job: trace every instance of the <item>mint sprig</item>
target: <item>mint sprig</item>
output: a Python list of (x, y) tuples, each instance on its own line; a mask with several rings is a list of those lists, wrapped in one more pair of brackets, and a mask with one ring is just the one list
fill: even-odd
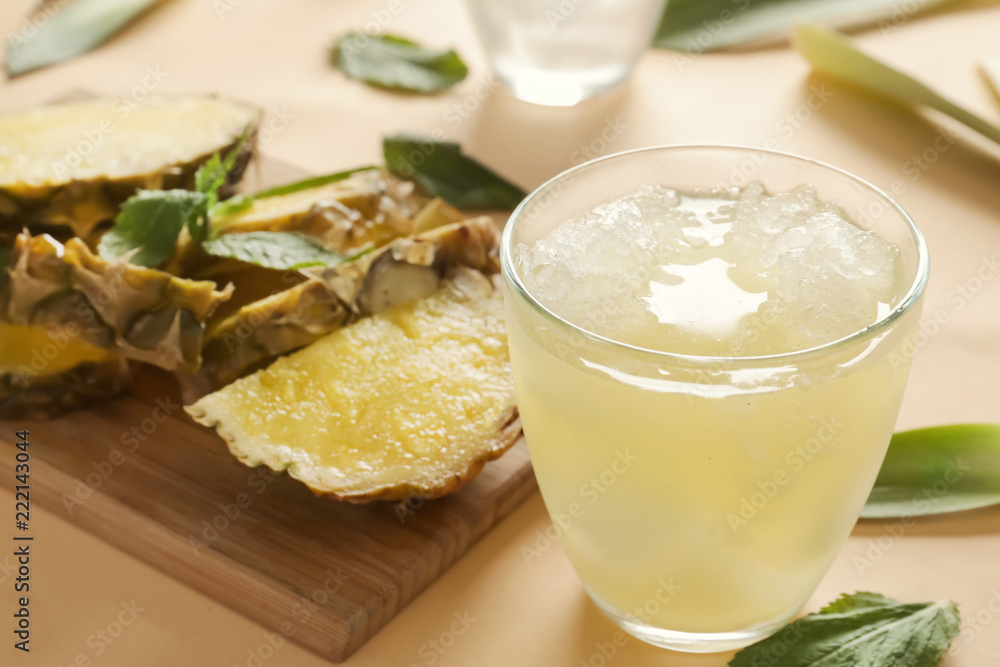
[(173, 252), (182, 231), (186, 226), (194, 242), (201, 242), (208, 237), (209, 212), (218, 202), (218, 192), (224, 185), (242, 150), (247, 137), (245, 132), (223, 160), (217, 152), (195, 172), (195, 190), (140, 190), (121, 206), (114, 225), (101, 239), (97, 250), (102, 258), (112, 260), (133, 252), (129, 259), (131, 264), (153, 268), (169, 258)]
[[(195, 174), (195, 191), (140, 191), (123, 204), (113, 227), (102, 237), (98, 250), (103, 259), (116, 259), (131, 252), (129, 263), (155, 268), (173, 254), (182, 230), (186, 227), (193, 241), (211, 255), (236, 259), (276, 270), (288, 270), (317, 265), (328, 266), (353, 259), (340, 257), (300, 234), (289, 232), (263, 232), (224, 234), (230, 223), (226, 219), (250, 208), (257, 200), (286, 195), (344, 180), (357, 173), (380, 167), (366, 166), (302, 180), (249, 195), (238, 195), (220, 202), (217, 195), (234, 166), (243, 144), (242, 138), (224, 160), (216, 153)], [(429, 195), (441, 197), (459, 208), (474, 209), (512, 209), (525, 197), (525, 192), (461, 151), (459, 145), (407, 135), (384, 137), (383, 151), (387, 169), (399, 175), (417, 181)]]
[(768, 638), (742, 650), (729, 663), (730, 667), (850, 667), (892, 665), (900, 667), (935, 667), (960, 630), (960, 619), (956, 604), (945, 599), (935, 602), (905, 604), (877, 593), (861, 592), (842, 596), (816, 613), (805, 616)]
[(204, 193), (184, 190), (154, 191), (140, 190), (123, 204), (112, 228), (101, 239), (98, 249), (100, 256), (106, 259), (115, 259), (134, 251), (128, 261), (132, 264), (149, 267), (155, 267), (170, 257), (173, 252), (182, 228), (195, 224), (204, 214), (208, 200)]
[(330, 251), (317, 241), (305, 235), (296, 233), (259, 231), (237, 234), (222, 235), (202, 243), (203, 249), (213, 256), (231, 258), (269, 268), (280, 270), (295, 270), (312, 266), (332, 266), (344, 261), (341, 256)]
[(233, 168), (242, 145), (242, 139), (223, 161), (216, 153), (195, 174), (195, 190), (140, 191), (122, 205), (114, 227), (101, 238), (99, 254), (106, 259), (115, 259), (132, 252), (129, 263), (153, 268), (168, 259), (174, 251), (182, 229), (186, 226), (192, 239), (213, 256), (234, 259), (278, 270), (294, 270), (311, 266), (331, 266), (353, 258), (344, 259), (305, 235), (289, 232), (256, 232), (226, 235), (213, 234), (211, 220), (233, 215), (250, 208), (257, 199), (283, 195), (345, 179), (355, 173), (378, 167), (363, 167), (324, 176), (314, 177), (251, 195), (237, 195), (225, 201), (218, 201), (218, 192), (225, 184), (227, 176)]

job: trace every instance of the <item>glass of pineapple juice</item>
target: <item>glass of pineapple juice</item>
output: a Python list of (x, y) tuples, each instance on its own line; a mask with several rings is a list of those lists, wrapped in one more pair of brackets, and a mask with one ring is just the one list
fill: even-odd
[[(871, 489), (894, 428), (911, 360), (901, 344), (915, 333), (929, 265), (923, 236), (905, 212), (876, 187), (839, 169), (801, 157), (750, 148), (715, 146), (668, 146), (621, 153), (580, 165), (542, 185), (513, 212), (501, 245), (510, 348), (521, 419), (540, 489), (565, 551), (592, 600), (609, 618), (634, 636), (663, 647), (690, 652), (726, 651), (753, 643), (781, 629), (810, 597), (848, 536)], [(537, 261), (540, 244), (568, 220), (582, 219), (604, 203), (651, 186), (689, 194), (745, 186), (756, 180), (769, 193), (786, 193), (810, 183), (819, 202), (833, 202), (845, 219), (838, 229), (869, 247), (894, 244), (891, 279), (855, 292), (854, 281), (830, 272), (833, 292), (821, 292), (769, 318), (752, 278), (736, 292), (714, 278), (737, 274), (754, 260), (734, 255), (680, 267), (670, 280), (658, 282), (642, 264), (669, 264), (676, 248), (690, 245), (717, 256), (727, 218), (716, 211), (684, 231), (686, 241), (664, 253), (646, 239), (642, 207), (605, 220), (572, 258), (573, 243), (543, 247), (559, 270)], [(665, 328), (633, 323), (650, 317), (635, 310), (638, 294)], [(563, 280), (548, 301), (540, 296), (539, 280)], [(802, 295), (818, 281), (791, 276)], [(837, 338), (808, 345), (817, 328)], [(725, 330), (738, 320), (742, 337), (726, 340)], [(881, 293), (876, 303), (861, 304), (857, 294)], [(693, 198), (688, 209), (706, 208), (706, 200)], [(588, 262), (605, 263), (582, 273), (577, 267)], [(837, 255), (825, 245), (819, 255)]]

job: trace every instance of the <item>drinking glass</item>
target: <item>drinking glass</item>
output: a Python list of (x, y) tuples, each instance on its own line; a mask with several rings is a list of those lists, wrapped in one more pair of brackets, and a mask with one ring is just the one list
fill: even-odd
[(570, 106), (616, 87), (626, 79), (639, 57), (649, 46), (665, 5), (663, 0), (466, 0), (474, 23), (496, 74), (518, 98), (541, 105)]
[[(637, 150), (594, 160), (563, 173), (539, 188), (516, 209), (503, 235), (501, 251), (511, 356), (522, 423), (541, 493), (565, 550), (590, 597), (607, 616), (632, 635), (659, 646), (693, 653), (729, 650), (756, 642), (785, 625), (809, 598), (847, 538), (874, 483), (897, 419), (911, 358), (904, 343), (917, 330), (921, 299), (928, 275), (928, 255), (922, 235), (907, 214), (882, 191), (842, 170), (803, 157), (749, 148), (717, 146), (670, 146)], [(852, 221), (897, 245), (906, 293), (874, 323), (839, 340), (799, 351), (757, 357), (703, 357), (645, 349), (597, 335), (542, 304), (525, 285), (521, 250), (558, 225), (649, 184), (685, 191), (743, 185), (753, 180), (761, 181), (769, 193), (784, 192), (812, 183), (820, 200), (835, 201)], [(592, 319), (618, 317), (613, 300), (593, 305)]]

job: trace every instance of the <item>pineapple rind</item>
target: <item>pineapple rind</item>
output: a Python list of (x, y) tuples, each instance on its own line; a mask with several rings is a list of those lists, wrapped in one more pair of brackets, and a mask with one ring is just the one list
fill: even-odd
[(73, 237), (64, 245), (47, 235), (22, 234), (17, 237), (6, 280), (0, 281), (0, 320), (13, 324), (42, 326), (57, 330), (69, 326), (78, 327), (84, 340), (98, 347), (116, 349), (127, 358), (150, 363), (168, 370), (194, 372), (198, 367), (205, 323), (218, 306), (231, 296), (231, 287), (218, 292), (214, 282), (185, 280), (158, 270), (129, 264), (123, 259), (108, 261), (94, 254), (82, 240)]
[(71, 369), (54, 374), (40, 376), (27, 381), (15, 373), (0, 374), (0, 419), (24, 418), (37, 420), (55, 417), (65, 412), (81, 408), (95, 401), (116, 395), (128, 386), (130, 377), (127, 363), (122, 356), (113, 353), (106, 362), (86, 362)]
[(377, 247), (394, 238), (411, 235), (417, 231), (414, 218), (426, 204), (426, 199), (416, 194), (413, 182), (401, 180), (380, 168), (358, 172), (343, 180), (289, 194), (255, 199), (250, 208), (230, 216), (213, 219), (213, 227), (220, 235), (262, 231), (299, 232), (316, 239), (333, 252), (347, 254), (365, 247)]
[(113, 395), (125, 388), (129, 381), (128, 364), (117, 352), (95, 348), (80, 340), (78, 331), (74, 329), (50, 333), (41, 328), (0, 324), (0, 337), (3, 347), (0, 351), (0, 419), (24, 418), (41, 419), (53, 417), (63, 412), (81, 407), (95, 400)]

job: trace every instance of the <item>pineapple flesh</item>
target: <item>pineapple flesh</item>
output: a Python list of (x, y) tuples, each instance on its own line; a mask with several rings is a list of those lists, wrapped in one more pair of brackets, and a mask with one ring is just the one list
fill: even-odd
[(201, 424), (216, 428), (235, 456), (248, 466), (266, 465), (275, 471), (286, 471), (318, 493), (353, 502), (403, 499), (415, 496), (434, 498), (456, 491), (480, 471), (485, 462), (499, 457), (520, 435), (505, 329), (502, 296), (491, 280), (476, 270), (460, 267), (439, 291), (427, 298), (394, 307), (354, 323), (196, 402), (186, 410)]
[(280, 355), (296, 350), (343, 326), (394, 305), (428, 296), (440, 288), (444, 277), (454, 266), (465, 266), (487, 273), (498, 271), (499, 234), (491, 219), (481, 217), (440, 227), (412, 237), (397, 239), (376, 251), (339, 266), (308, 273), (310, 277), (304, 282), (245, 306), (209, 327), (202, 353), (202, 364), (197, 374), (181, 378), (186, 399), (191, 400), (228, 383)]
[(245, 104), (210, 96), (189, 96), (150, 101), (132, 109), (120, 101), (102, 99), (48, 106), (0, 116), (0, 235), (14, 235), (27, 225), (31, 230), (50, 232), (62, 239), (74, 235), (89, 240), (100, 223), (113, 219), (120, 204), (139, 188), (150, 189), (190, 188), (196, 168), (217, 152), (225, 154), (246, 131), (250, 138), (229, 182), (236, 183), (249, 160), (260, 111)]
[(49, 418), (67, 410), (80, 407), (93, 400), (110, 396), (122, 390), (129, 381), (128, 367), (123, 357), (115, 352), (93, 346), (83, 340), (79, 328), (71, 327), (61, 330), (51, 330), (36, 326), (19, 326), (0, 323), (0, 418)]

